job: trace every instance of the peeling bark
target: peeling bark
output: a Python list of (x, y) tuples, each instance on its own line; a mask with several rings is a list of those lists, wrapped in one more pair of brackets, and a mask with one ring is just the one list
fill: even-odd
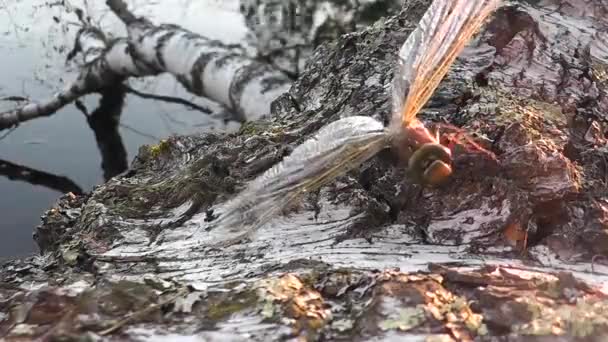
[(252, 240), (223, 249), (209, 248), (217, 234), (204, 228), (238, 191), (327, 124), (351, 115), (368, 115), (386, 123), (390, 117), (390, 97), (384, 86), (390, 83), (397, 51), (430, 2), (407, 0), (400, 14), (363, 31), (341, 37), (334, 43), (320, 46), (300, 79), (273, 104), (273, 120), (245, 124), (238, 134), (176, 137), (142, 149), (128, 174), (114, 178), (85, 196), (65, 197), (45, 214), (36, 236), (43, 255), (4, 263), (0, 270), (0, 334), (10, 340), (83, 335), (108, 340), (145, 340), (200, 337), (209, 340), (264, 341), (297, 338), (308, 340), (383, 340), (436, 338), (448, 341), (478, 340), (483, 341), (602, 341), (607, 333), (608, 268), (606, 264), (608, 223), (606, 124), (601, 117), (607, 101), (603, 72), (608, 64), (605, 36), (607, 3), (568, 0), (516, 1), (501, 8), (454, 67), (419, 117), (426, 122), (450, 123), (470, 133), (474, 140), (495, 153), (498, 161), (465, 149), (455, 154), (454, 178), (442, 187), (427, 190), (405, 182), (404, 172), (387, 152), (307, 197), (262, 227)]

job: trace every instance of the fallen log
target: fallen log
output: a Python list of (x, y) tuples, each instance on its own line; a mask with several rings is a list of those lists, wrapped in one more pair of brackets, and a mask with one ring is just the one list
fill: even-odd
[(308, 197), (264, 226), (252, 240), (223, 249), (208, 248), (216, 232), (204, 230), (212, 218), (250, 180), (265, 171), (326, 124), (353, 114), (372, 116), (386, 122), (390, 115), (390, 97), (385, 87), (391, 80), (397, 51), (417, 23), (430, 1), (407, 0), (400, 14), (364, 31), (352, 33), (319, 48), (300, 79), (273, 106), (274, 121), (245, 124), (238, 134), (176, 137), (141, 150), (128, 174), (114, 178), (85, 196), (66, 197), (44, 215), (36, 237), (43, 255), (9, 262), (0, 266), (0, 335), (8, 340), (83, 336), (100, 339), (143, 340), (190, 338), (259, 341), (294, 339), (317, 340), (384, 340), (433, 338), (446, 341), (501, 340), (601, 341), (607, 336), (608, 268), (605, 263), (608, 229), (606, 124), (601, 116), (606, 105), (606, 40), (600, 28), (606, 27), (606, 4), (570, 0), (514, 1), (500, 9), (456, 64), (420, 116), (425, 122), (447, 122), (468, 131), (476, 141), (495, 153), (499, 163), (469, 151), (455, 153), (454, 178), (442, 187), (427, 190), (405, 182), (403, 170), (396, 167), (390, 154), (381, 155)]
[[(272, 34), (268, 41), (261, 39), (256, 46), (261, 49), (258, 59), (249, 56), (245, 48), (237, 45), (228, 45), (193, 33), (175, 25), (155, 26), (145, 19), (137, 17), (129, 11), (124, 3), (119, 1), (112, 4), (123, 19), (149, 23), (143, 32), (130, 30), (131, 34), (144, 35), (153, 31), (152, 44), (146, 45), (121, 38), (110, 40), (99, 30), (80, 18), (85, 26), (76, 36), (74, 54), (82, 52), (84, 62), (77, 79), (51, 98), (38, 102), (31, 102), (0, 114), (0, 129), (5, 129), (39, 117), (49, 116), (82, 96), (97, 92), (101, 89), (119, 84), (131, 77), (151, 76), (166, 72), (173, 74), (186, 89), (196, 95), (207, 97), (233, 111), (232, 119), (241, 122), (258, 119), (268, 115), (272, 101), (287, 90), (296, 74), (291, 73), (291, 78), (280, 70), (287, 70), (293, 67), (285, 64), (284, 54), (293, 55), (294, 51), (285, 44), (294, 45), (298, 51), (295, 64), (298, 71), (310, 56), (314, 47), (345, 32), (345, 26), (355, 27), (354, 22), (370, 10), (364, 5), (351, 4), (339, 10), (334, 5), (314, 2), (306, 2), (296, 5), (304, 12), (300, 18), (307, 25), (283, 32), (277, 32), (275, 27), (262, 26), (252, 27), (260, 39), (263, 31)], [(188, 47), (185, 54), (171, 55), (171, 51), (175, 51), (173, 44), (184, 44)], [(335, 26), (336, 20), (343, 15), (351, 20)], [(186, 106), (200, 110), (200, 106), (187, 102)], [(249, 16), (248, 24), (251, 20), (262, 19), (258, 16)], [(154, 39), (161, 39), (163, 44), (154, 44)], [(361, 11), (360, 16), (348, 14)], [(388, 0), (388, 6), (394, 5), (393, 0)], [(317, 13), (325, 13), (320, 20)], [(275, 53), (268, 52), (271, 45)], [(268, 53), (273, 55), (271, 59), (266, 58)], [(277, 7), (269, 4), (261, 7)], [(173, 36), (174, 40), (168, 40), (169, 35)], [(301, 41), (299, 35), (307, 38)], [(133, 54), (132, 47), (137, 53)], [(293, 62), (290, 56), (289, 63)]]
[(108, 0), (107, 4), (112, 10), (127, 26), (130, 44), (138, 59), (158, 70), (171, 73), (185, 87), (192, 93), (212, 99), (233, 110), (242, 121), (253, 121), (269, 115), (271, 103), (290, 88), (292, 82), (286, 75), (267, 64), (259, 62), (249, 57), (240, 46), (228, 46), (217, 41), (209, 39), (175, 25), (155, 25), (145, 18), (139, 18), (129, 11), (123, 0)]
[(44, 116), (50, 116), (63, 107), (73, 102), (82, 96), (97, 92), (110, 86), (118, 86), (128, 77), (134, 76), (155, 75), (156, 71), (134, 60), (130, 54), (127, 41), (123, 39), (117, 39), (109, 41), (101, 31), (93, 27), (84, 27), (77, 35), (75, 42), (74, 55), (78, 53), (82, 54), (82, 65), (76, 78), (51, 98), (38, 102), (31, 102), (0, 114), (0, 130), (12, 127), (24, 122)]

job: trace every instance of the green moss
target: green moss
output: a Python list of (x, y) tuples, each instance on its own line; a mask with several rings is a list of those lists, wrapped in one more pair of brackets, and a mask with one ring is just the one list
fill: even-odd
[(153, 289), (144, 284), (124, 280), (114, 283), (107, 283), (95, 289), (95, 293), (100, 311), (105, 314), (113, 316), (120, 316), (135, 312), (147, 308), (152, 304), (156, 303), (157, 299)]
[(600, 62), (599, 60), (594, 60), (591, 64), (591, 75), (595, 81), (599, 84), (599, 86), (604, 88), (608, 88), (608, 64)]
[(559, 105), (539, 101), (529, 98), (525, 98), (505, 91), (501, 89), (488, 87), (476, 89), (482, 99), (469, 110), (473, 115), (481, 112), (490, 115), (488, 119), (500, 124), (509, 124), (515, 122), (525, 122), (534, 124), (535, 119), (556, 125), (563, 125), (567, 123), (567, 119)]
[(280, 306), (276, 304), (273, 300), (267, 298), (262, 301), (262, 308), (261, 312), (262, 316), (266, 319), (271, 320), (277, 316), (281, 311), (281, 310)]
[(168, 152), (169, 152), (170, 148), (171, 148), (171, 144), (169, 140), (163, 139), (165, 140), (161, 140), (158, 144), (154, 145), (148, 147), (150, 154), (152, 158), (157, 158), (162, 155)]
[(208, 317), (213, 320), (221, 320), (226, 318), (235, 313), (248, 309), (255, 308), (258, 302), (258, 297), (255, 291), (246, 291), (237, 294), (236, 297), (224, 298), (215, 302), (212, 298), (209, 302), (206, 312)]
[(164, 178), (156, 182), (150, 181), (145, 184), (122, 184), (115, 187), (113, 196), (109, 197), (110, 202), (104, 201), (106, 205), (121, 216), (138, 219), (151, 218), (164, 215), (167, 209), (175, 208), (189, 201), (195, 202), (200, 206), (212, 203), (218, 193), (224, 193), (232, 187), (232, 182), (222, 174), (217, 174), (209, 166), (212, 158), (202, 158), (192, 163), (186, 170)]
[(266, 134), (270, 134), (270, 135), (280, 139), (285, 133), (285, 126), (278, 124), (265, 121), (254, 121), (250, 122), (247, 122), (242, 125), (238, 133), (234, 135), (249, 136)]
[(269, 124), (268, 122), (260, 121), (248, 121), (250, 122), (245, 122), (240, 128), (238, 134), (239, 135), (255, 135), (265, 131), (266, 128), (268, 128)]

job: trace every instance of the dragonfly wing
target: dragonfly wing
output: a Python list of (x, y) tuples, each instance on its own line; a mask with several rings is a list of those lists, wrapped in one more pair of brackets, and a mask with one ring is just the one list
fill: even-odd
[(373, 118), (361, 116), (352, 116), (334, 122), (321, 129), (316, 135), (299, 146), (287, 157), (250, 183), (247, 188), (226, 205), (212, 229), (222, 229), (228, 236), (236, 234), (237, 238), (247, 235), (271, 219), (306, 192), (315, 190), (360, 164), (388, 146), (387, 136), (383, 124)]
[(410, 35), (399, 51), (398, 63), (392, 83), (393, 111), (392, 125), (396, 126), (400, 124), (406, 126), (412, 121), (419, 111), (427, 102), (451, 66), (473, 35), (483, 24), (485, 20), (498, 6), (501, 0), (435, 0), (425, 13), (417, 27)]

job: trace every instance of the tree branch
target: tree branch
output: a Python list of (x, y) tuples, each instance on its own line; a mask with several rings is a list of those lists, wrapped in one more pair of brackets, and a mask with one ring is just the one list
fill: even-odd
[(207, 114), (211, 114), (213, 111), (209, 109), (196, 104), (188, 100), (176, 97), (146, 93), (142, 92), (131, 87), (127, 85), (123, 85), (123, 86), (127, 93), (133, 94), (144, 99), (151, 99), (165, 102), (170, 103), (180, 104), (190, 108), (201, 112)]
[(127, 6), (125, 2), (121, 0), (107, 0), (107, 4), (110, 8), (117, 16), (117, 17), (127, 25), (128, 25), (138, 20), (138, 19), (134, 14), (129, 11)]

